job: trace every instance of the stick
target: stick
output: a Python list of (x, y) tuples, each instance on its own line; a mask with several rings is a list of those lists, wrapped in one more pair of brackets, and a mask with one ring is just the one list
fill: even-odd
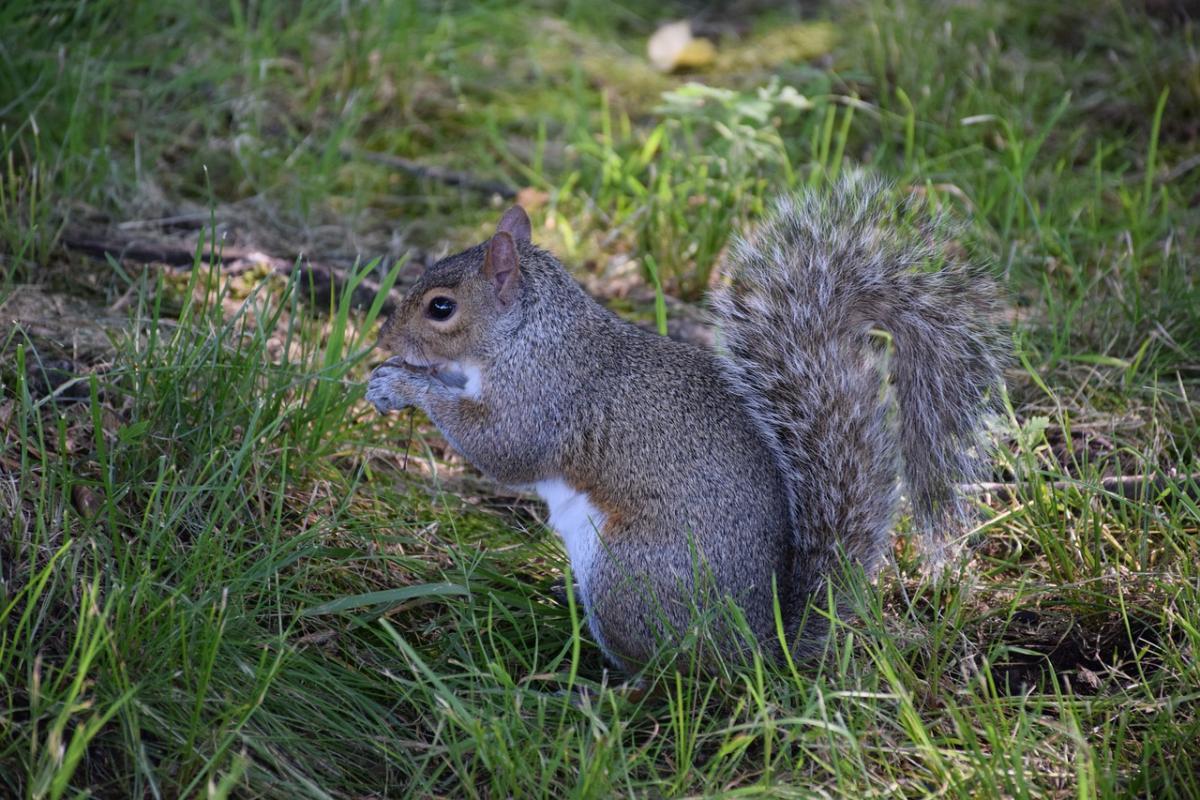
[[(63, 235), (60, 241), (64, 247), (103, 260), (110, 256), (117, 260), (127, 260), (139, 263), (162, 263), (172, 266), (191, 267), (196, 259), (195, 249), (169, 242), (164, 243), (142, 242), (134, 240), (106, 240), (68, 232)], [(199, 260), (206, 264), (223, 264), (243, 259), (247, 254), (236, 248), (218, 249), (215, 253), (206, 248), (199, 255)]]
[[(1145, 474), (1125, 476), (1114, 476), (1102, 478), (1100, 482), (1100, 488), (1107, 493), (1116, 494), (1126, 499), (1141, 500), (1147, 488), (1151, 494), (1157, 494), (1169, 488), (1194, 498), (1200, 498), (1200, 490), (1183, 485), (1188, 480), (1195, 482), (1200, 481), (1200, 472), (1173, 476)], [(980, 494), (991, 493), (1004, 500), (1011, 499), (1022, 485), (1017, 483), (993, 482), (979, 482), (960, 485), (959, 490), (965, 494)], [(1080, 480), (1059, 480), (1046, 485), (1055, 490), (1064, 490), (1070, 488), (1084, 489), (1094, 485)]]
[(357, 158), (394, 169), (416, 177), (433, 180), (447, 185), (499, 196), (505, 199), (514, 199), (517, 195), (517, 188), (503, 182), (479, 178), (470, 174), (434, 166), (424, 165), (408, 159), (388, 154), (359, 150), (342, 149), (342, 155), (347, 158)]
[[(197, 261), (211, 267), (219, 267), (229, 274), (239, 274), (259, 264), (265, 264), (277, 273), (287, 276), (298, 270), (300, 283), (311, 292), (314, 303), (327, 306), (331, 297), (349, 283), (346, 270), (326, 265), (315, 264), (299, 257), (289, 260), (253, 250), (235, 247), (201, 248), (197, 255), (197, 248), (184, 242), (105, 239), (84, 233), (66, 232), (60, 240), (64, 247), (81, 252), (103, 261), (110, 257), (142, 264), (161, 263), (176, 267), (191, 268)], [(355, 308), (369, 308), (380, 291), (379, 283), (368, 276), (355, 289), (351, 301)], [(382, 312), (386, 315), (394, 309), (395, 299), (390, 296), (384, 302)]]

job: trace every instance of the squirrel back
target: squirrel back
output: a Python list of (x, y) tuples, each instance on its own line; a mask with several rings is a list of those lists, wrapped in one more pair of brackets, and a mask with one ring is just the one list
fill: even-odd
[(553, 256), (532, 244), (529, 220), (518, 207), (508, 210), (490, 241), (432, 265), (398, 306), (381, 335), (381, 345), (396, 354), (373, 372), (366, 396), (382, 411), (418, 405), (468, 460), (503, 484), (533, 488), (549, 503), (550, 523), (564, 540), (592, 634), (613, 662), (630, 669), (651, 659), (661, 644), (703, 625), (722, 656), (740, 652), (744, 643), (710, 611), (735, 603), (760, 646), (777, 637), (776, 606), (796, 653), (814, 652), (824, 625), (807, 611), (846, 554), (872, 573), (886, 556), (902, 476), (920, 526), (933, 542), (962, 515), (954, 486), (974, 469), (979, 424), (999, 379), (999, 341), (987, 322), (994, 294), (984, 275), (952, 254), (935, 221), (893, 213), (884, 184), (857, 178), (781, 201), (756, 236), (735, 246), (726, 284), (714, 294), (713, 306), (722, 346), (719, 353), (653, 335), (618, 318), (588, 297)]

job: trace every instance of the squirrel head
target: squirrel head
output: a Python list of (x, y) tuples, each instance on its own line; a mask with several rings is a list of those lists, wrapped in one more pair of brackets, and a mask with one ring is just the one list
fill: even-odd
[(514, 326), (522, 312), (520, 300), (523, 283), (519, 248), (531, 242), (531, 224), (521, 206), (513, 206), (502, 217), (493, 236), (485, 243), (437, 262), (426, 270), (383, 326), (379, 345), (413, 367), (437, 370), (442, 366), (485, 360), (491, 344)]

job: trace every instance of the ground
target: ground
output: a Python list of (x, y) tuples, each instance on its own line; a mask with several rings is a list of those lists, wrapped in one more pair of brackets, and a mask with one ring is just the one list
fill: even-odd
[[(455, 2), (48, 3), (14, 0), (0, 7), (0, 606), (0, 795), (39, 797), (697, 796), (1200, 797), (1200, 491), (1198, 487), (1200, 82), (1195, 3), (1182, 0), (771, 3)], [(717, 676), (696, 675), (683, 652), (635, 691), (608, 672), (561, 583), (567, 563), (535, 500), (487, 484), (418, 416), (379, 417), (361, 400), (380, 315), (424, 262), (480, 239), (514, 198), (530, 208), (536, 239), (559, 254), (591, 292), (632, 320), (692, 340), (708, 336), (697, 310), (733, 231), (751, 231), (772, 196), (850, 169), (875, 170), (964, 222), (958, 243), (991, 266), (1005, 290), (1014, 345), (1004, 412), (993, 424), (990, 485), (972, 489), (980, 520), (946, 575), (930, 580), (899, 522), (895, 567), (847, 589), (851, 607), (821, 664), (734, 664)], [(670, 76), (651, 67), (645, 45), (659, 24), (685, 18), (715, 45), (713, 62)]]

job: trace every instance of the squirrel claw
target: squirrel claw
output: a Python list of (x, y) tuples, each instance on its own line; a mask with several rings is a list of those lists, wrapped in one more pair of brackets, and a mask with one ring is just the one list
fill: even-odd
[(372, 403), (379, 414), (385, 414), (390, 411), (399, 410), (413, 404), (397, 391), (398, 387), (393, 379), (400, 368), (386, 364), (376, 369), (369, 378), (366, 394), (366, 400)]

